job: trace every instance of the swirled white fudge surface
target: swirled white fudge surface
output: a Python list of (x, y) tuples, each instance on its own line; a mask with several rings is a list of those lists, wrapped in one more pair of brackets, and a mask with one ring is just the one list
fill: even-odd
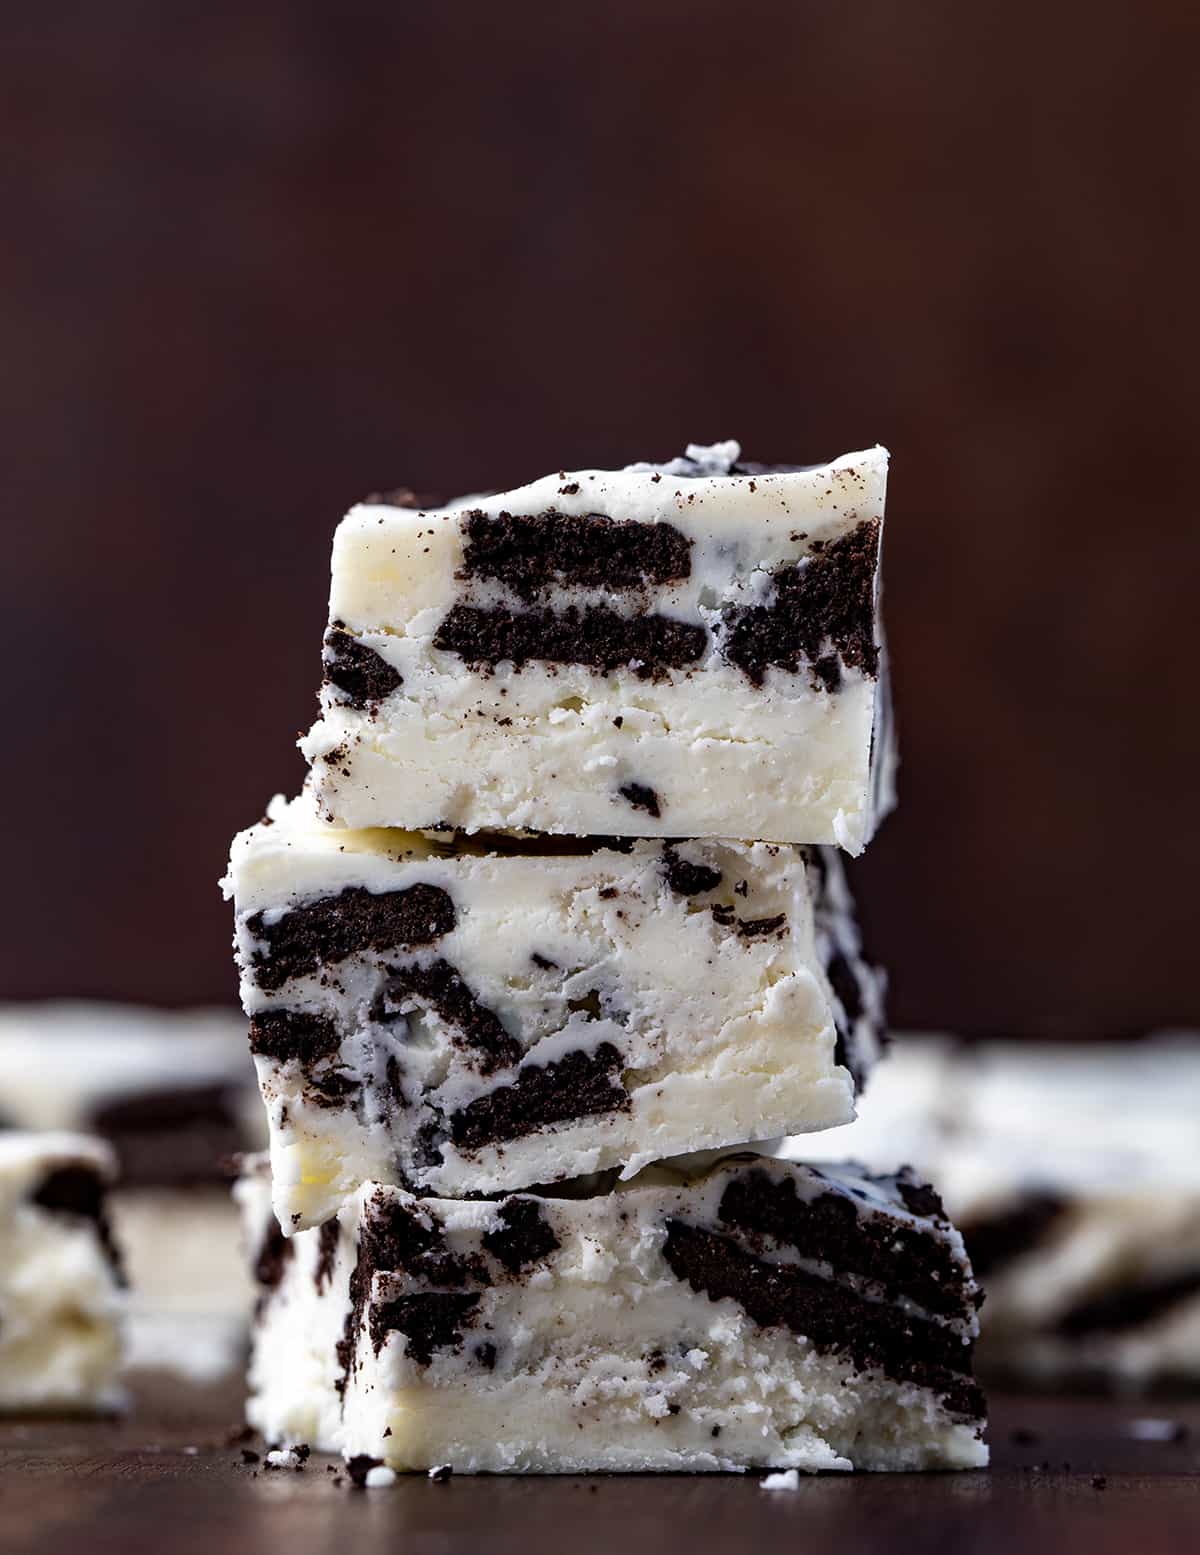
[(119, 1380), (125, 1300), (121, 1260), (108, 1226), (105, 1195), (117, 1169), (112, 1150), (102, 1141), (70, 1132), (0, 1132), (0, 1412), (111, 1410), (124, 1402)]
[(236, 838), (225, 888), (233, 896), (242, 994), (269, 1120), (276, 1209), (286, 1232), (322, 1222), (369, 1180), (445, 1196), (512, 1189), (617, 1167), (628, 1174), (663, 1156), (831, 1126), (852, 1117), (855, 1083), (875, 1057), (882, 1017), (880, 983), (862, 956), (839, 858), (833, 850), (712, 840), (435, 837), (391, 830), (343, 831), (325, 824), (308, 794), (289, 803), (276, 799), (262, 822)]
[(862, 850), (892, 800), (892, 753), (885, 650), (879, 615), (879, 575), (887, 454), (877, 447), (811, 467), (743, 463), (736, 441), (701, 447), (665, 464), (559, 473), (513, 490), (422, 509), (405, 494), (369, 500), (351, 510), (336, 532), (320, 718), (303, 742), (323, 813), (342, 826), (519, 830), (586, 835), (754, 837)]
[(458, 1472), (574, 1472), (598, 1470), (890, 1469), (967, 1468), (985, 1464), (983, 1399), (970, 1374), (978, 1294), (961, 1242), (932, 1190), (909, 1173), (879, 1178), (852, 1167), (822, 1169), (738, 1154), (696, 1171), (666, 1163), (614, 1191), (572, 1198), (520, 1194), (470, 1201), (420, 1199), (394, 1187), (364, 1184), (337, 1219), (285, 1240), (272, 1214), (266, 1164), (238, 1187), (261, 1292), (249, 1378), (248, 1419), (272, 1442), (300, 1441), (345, 1454), (360, 1475), (374, 1465), (412, 1471), (448, 1464)]

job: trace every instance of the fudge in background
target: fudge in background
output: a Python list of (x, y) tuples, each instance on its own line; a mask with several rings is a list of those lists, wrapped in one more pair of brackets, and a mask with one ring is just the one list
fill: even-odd
[(119, 1378), (126, 1299), (123, 1263), (109, 1227), (105, 1198), (117, 1168), (112, 1149), (101, 1140), (63, 1132), (28, 1133), (12, 1130), (0, 1134), (0, 1412), (92, 1412), (119, 1409), (125, 1401)]
[(65, 1002), (0, 1005), (0, 1124), (17, 1129), (64, 1129), (94, 1133), (108, 1140), (118, 1177), (108, 1199), (114, 1237), (124, 1259), (129, 1285), (128, 1364), (132, 1367), (164, 1367), (203, 1381), (226, 1372), (240, 1360), (253, 1295), (239, 1250), (237, 1219), (229, 1194), (232, 1157), (265, 1143), (265, 1128), (242, 1018), (232, 1011), (205, 1010), (170, 1012), (136, 1006)]
[(1183, 1034), (1123, 1043), (956, 1042), (946, 1038), (896, 1037), (863, 1096), (858, 1122), (820, 1136), (790, 1141), (784, 1153), (823, 1160), (852, 1156), (884, 1171), (908, 1161), (936, 1184), (965, 1241), (986, 1294), (979, 1351), (980, 1374), (1008, 1382), (1043, 1384), (1086, 1382), (1131, 1389), (1157, 1383), (1200, 1384), (1200, 1038)]

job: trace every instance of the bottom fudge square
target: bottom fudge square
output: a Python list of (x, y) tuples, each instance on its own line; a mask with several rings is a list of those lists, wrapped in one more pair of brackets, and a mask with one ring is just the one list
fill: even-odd
[(654, 1167), (612, 1192), (572, 1198), (523, 1194), (463, 1201), (418, 1198), (394, 1186), (365, 1184), (336, 1220), (284, 1239), (270, 1210), (270, 1174), (262, 1162), (238, 1186), (261, 1290), (249, 1379), (248, 1419), (270, 1440), (303, 1440), (399, 1471), (449, 1465), (456, 1472), (970, 1469), (985, 1464), (984, 1401), (971, 1373), (978, 1291), (958, 1233), (944, 1217), (936, 1193), (908, 1172), (878, 1178), (852, 1166), (818, 1168), (741, 1154)]

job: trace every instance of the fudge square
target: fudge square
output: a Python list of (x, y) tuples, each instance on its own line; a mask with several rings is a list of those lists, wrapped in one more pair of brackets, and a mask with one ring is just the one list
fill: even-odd
[(732, 836), (863, 849), (892, 800), (892, 753), (886, 661), (879, 617), (879, 571), (887, 456), (879, 447), (811, 468), (743, 463), (736, 442), (698, 447), (668, 464), (560, 473), (511, 491), (426, 509), (404, 506), (406, 494), (371, 499), (351, 510), (336, 532), (320, 719), (302, 742), (324, 814), (339, 825), (519, 829), (581, 835)]
[(840, 860), (833, 850), (742, 842), (429, 836), (392, 830), (341, 831), (322, 822), (310, 796), (272, 802), (265, 820), (235, 838), (225, 889), (233, 898), (242, 997), (268, 1116), (277, 1213), (286, 1232), (326, 1220), (366, 1181), (393, 1182), (440, 1196), (509, 1190), (621, 1166), (628, 1174), (664, 1156), (829, 1127), (852, 1118), (855, 1085), (876, 1054), (882, 1023), (880, 982), (862, 957)]
[(415, 1471), (446, 1463), (458, 1472), (712, 1471), (761, 1468), (902, 1470), (968, 1468), (985, 1464), (984, 1401), (971, 1373), (978, 1293), (959, 1235), (944, 1217), (937, 1195), (908, 1172), (875, 1178), (854, 1167), (814, 1167), (740, 1154), (696, 1171), (666, 1163), (612, 1193), (574, 1199), (521, 1195), (474, 1201), (419, 1199), (397, 1188), (364, 1184), (338, 1219), (284, 1240), (272, 1215), (266, 1167), (238, 1185), (260, 1289), (249, 1377), (248, 1419), (271, 1441), (304, 1441), (345, 1455), (359, 1476), (374, 1465)]
[(0, 1132), (0, 1412), (53, 1411), (87, 1412), (112, 1410), (125, 1402), (119, 1383), (125, 1304), (124, 1279), (106, 1216), (106, 1192), (117, 1171), (113, 1150), (100, 1139), (64, 1132)]

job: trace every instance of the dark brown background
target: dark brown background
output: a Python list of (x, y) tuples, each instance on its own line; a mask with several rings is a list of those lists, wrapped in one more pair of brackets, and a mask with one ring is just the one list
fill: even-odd
[(817, 459), (879, 439), (894, 450), (887, 593), (905, 746), (903, 805), (857, 873), (876, 954), (892, 965), (896, 1019), (984, 1030), (1110, 1032), (1200, 1017), (1193, 943), (1198, 735), (1192, 664), (1197, 612), (1195, 223), (1199, 9), (1183, 0), (964, 6), (957, 0), (654, 0), (530, 7), (392, 0), (251, 0), (231, 5), (47, 4), (9, 5), (0, 130), (10, 164), (0, 288), (6, 465), (3, 564), (7, 915), (0, 943), (0, 993), (110, 994), (175, 1002), (232, 995), (227, 916), (214, 888), (229, 834), (302, 776), (291, 738), (312, 714), (331, 527), (351, 498), (391, 483), (445, 491), (516, 482), (558, 467), (670, 455), (687, 440), (739, 436), (752, 457)]

